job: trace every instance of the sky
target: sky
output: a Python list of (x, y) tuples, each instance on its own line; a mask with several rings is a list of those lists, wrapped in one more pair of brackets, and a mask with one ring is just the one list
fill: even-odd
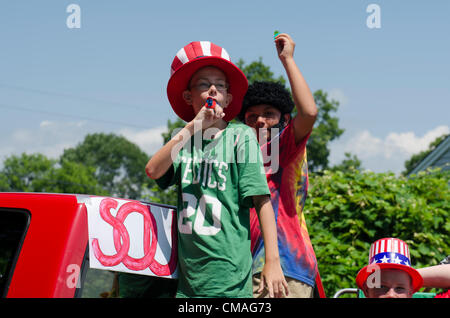
[[(345, 133), (330, 144), (330, 165), (339, 164), (347, 151), (358, 156), (365, 170), (399, 173), (404, 170), (404, 162), (414, 154), (427, 149), (430, 142), (450, 130), (450, 0), (423, 1), (301, 0), (256, 1), (252, 0), (211, 1), (77, 0), (48, 0), (34, 1), (0, 1), (0, 167), (7, 156), (38, 152), (57, 159), (64, 149), (76, 146), (90, 133), (113, 133), (124, 136), (141, 147), (150, 156), (162, 145), (161, 133), (167, 130), (167, 121), (177, 119), (167, 99), (166, 87), (170, 74), (170, 66), (177, 51), (189, 42), (207, 40), (224, 47), (235, 63), (242, 58), (247, 64), (260, 58), (277, 76), (285, 75), (273, 43), (273, 30), (288, 33), (296, 43), (294, 57), (312, 92), (321, 89), (340, 103), (336, 116)], [(79, 15), (71, 7), (72, 3), (79, 7)]]

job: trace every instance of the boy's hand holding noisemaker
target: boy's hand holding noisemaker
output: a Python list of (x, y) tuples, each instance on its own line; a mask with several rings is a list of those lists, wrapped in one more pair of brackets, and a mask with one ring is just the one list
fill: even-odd
[(206, 129), (212, 126), (217, 120), (222, 119), (225, 115), (224, 110), (214, 98), (208, 97), (204, 105), (199, 112), (195, 117), (191, 123), (194, 124), (194, 128), (198, 128), (195, 123), (201, 122), (201, 126), (200, 126), (202, 130)]

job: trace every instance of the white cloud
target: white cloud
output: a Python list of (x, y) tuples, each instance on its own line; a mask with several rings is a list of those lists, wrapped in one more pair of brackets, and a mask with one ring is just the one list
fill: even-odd
[[(102, 132), (109, 133), (111, 132), (99, 131), (97, 126), (86, 121), (64, 122), (45, 120), (33, 127), (16, 129), (8, 135), (3, 135), (0, 141), (0, 167), (6, 157), (12, 155), (19, 155), (24, 152), (29, 154), (34, 153), (41, 153), (50, 158), (56, 159), (63, 153), (64, 149), (72, 147), (83, 141), (86, 135), (90, 133)], [(145, 152), (150, 155), (152, 154), (162, 146), (163, 142), (161, 134), (168, 129), (162, 126), (145, 130), (138, 130), (122, 129), (118, 131), (111, 131), (120, 135), (135, 143)]]
[(50, 126), (54, 123), (53, 122), (45, 120), (40, 123), (40, 127), (43, 128), (49, 126)]
[(449, 133), (449, 126), (438, 126), (438, 127), (428, 132), (422, 137), (416, 137), (413, 132), (401, 133), (390, 133), (386, 138), (386, 144), (391, 148), (387, 150), (393, 153), (392, 149), (398, 148), (402, 151), (410, 155), (416, 154), (427, 149), (428, 149), (430, 143), (434, 141), (438, 137)]
[(389, 133), (384, 139), (374, 136), (367, 130), (358, 133), (341, 140), (332, 143), (330, 147), (331, 151), (330, 160), (330, 164), (333, 165), (342, 161), (345, 152), (349, 152), (356, 155), (362, 162), (363, 168), (378, 172), (393, 171), (391, 172), (399, 173), (404, 170), (404, 162), (409, 159), (413, 155), (428, 149), (430, 143), (443, 134), (450, 133), (449, 126), (439, 126), (418, 137), (414, 132), (404, 132), (400, 133), (394, 132)]
[(50, 158), (56, 158), (62, 153), (65, 148), (72, 147), (82, 140), (87, 132), (93, 128), (88, 127), (84, 121), (80, 122), (56, 122), (45, 120), (39, 123), (38, 127), (23, 128), (13, 131), (10, 136), (4, 136), (0, 142), (0, 160), (3, 161), (6, 156), (14, 155), (18, 155), (24, 152), (29, 154), (39, 152)]
[(25, 143), (29, 141), (33, 136), (30, 130), (16, 130), (12, 135), (12, 141), (15, 143)]
[(348, 104), (349, 103), (349, 99), (341, 89), (337, 88), (332, 88), (328, 93), (329, 100), (331, 100), (333, 99), (338, 101), (340, 106), (344, 106)]
[(163, 126), (144, 130), (139, 130), (123, 129), (118, 132), (132, 142), (136, 144), (145, 152), (150, 155), (154, 154), (158, 149), (162, 147), (163, 143), (162, 133), (167, 131), (167, 126)]

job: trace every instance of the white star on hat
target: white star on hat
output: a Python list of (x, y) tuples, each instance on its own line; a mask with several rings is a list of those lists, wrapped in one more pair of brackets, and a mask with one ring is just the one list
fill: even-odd
[(396, 256), (393, 260), (395, 264), (401, 264), (402, 262), (398, 256)]
[(383, 257), (384, 258), (378, 259), (382, 262), (380, 263), (388, 263), (389, 259), (388, 256), (387, 258), (385, 254)]

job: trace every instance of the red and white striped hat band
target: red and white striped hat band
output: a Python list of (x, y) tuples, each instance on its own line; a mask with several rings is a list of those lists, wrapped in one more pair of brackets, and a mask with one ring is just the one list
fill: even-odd
[(384, 238), (378, 240), (372, 244), (370, 249), (369, 256), (369, 264), (380, 263), (391, 263), (404, 265), (411, 266), (410, 256), (409, 249), (408, 245), (403, 241), (399, 239), (395, 238)]
[(196, 41), (198, 42), (193, 42), (180, 49), (177, 53), (172, 63), (171, 68), (171, 75), (177, 70), (184, 64), (193, 60), (197, 58), (208, 56), (215, 56), (220, 57), (231, 62), (230, 56), (227, 51), (223, 48), (211, 42), (207, 41)]

